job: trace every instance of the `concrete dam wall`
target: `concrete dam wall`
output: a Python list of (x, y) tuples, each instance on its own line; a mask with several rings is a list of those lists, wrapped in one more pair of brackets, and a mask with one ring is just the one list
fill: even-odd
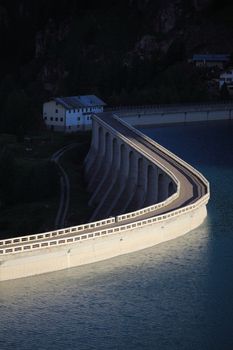
[(105, 217), (113, 216), (137, 210), (165, 200), (177, 191), (177, 182), (172, 173), (164, 170), (163, 165), (158, 162), (157, 164), (138, 150), (128, 141), (116, 134), (112, 130), (93, 119), (93, 135), (91, 149), (86, 161), (86, 176), (88, 183), (88, 189), (92, 195), (89, 204), (96, 207), (91, 219), (94, 220), (101, 219)]
[(182, 235), (188, 232), (201, 224), (206, 216), (206, 206), (209, 199), (209, 183), (197, 170), (160, 145), (136, 130), (125, 121), (110, 112), (93, 116), (93, 134), (91, 146), (85, 164), (88, 187), (91, 194), (90, 203), (95, 209), (90, 223), (39, 234), (19, 237), (0, 241), (0, 281), (36, 275), (82, 265), (99, 261), (146, 248)]
[(119, 116), (123, 118), (126, 122), (132, 125), (162, 125), (182, 123), (199, 122), (204, 122), (222, 120), (233, 120), (233, 103), (229, 102), (229, 103), (202, 104), (184, 105), (157, 106), (133, 107), (123, 107), (118, 110), (113, 111)]

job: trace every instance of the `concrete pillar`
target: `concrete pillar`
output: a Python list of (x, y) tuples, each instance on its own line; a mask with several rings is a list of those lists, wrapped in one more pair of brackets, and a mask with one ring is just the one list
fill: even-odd
[[(93, 159), (93, 154), (97, 152), (97, 150), (95, 146), (96, 142), (96, 139), (98, 139), (98, 135), (99, 131), (98, 129), (99, 127), (96, 121), (94, 119), (92, 122), (92, 132), (91, 143), (89, 151), (84, 161), (85, 169), (85, 171), (88, 171), (89, 168)], [(98, 145), (98, 142), (97, 143)]]
[(121, 185), (123, 185), (129, 174), (129, 170), (130, 166), (129, 161), (129, 153), (130, 151), (128, 147), (125, 143), (122, 143), (120, 147), (121, 152), (120, 165), (120, 169), (119, 167), (120, 173), (120, 179)]
[(157, 203), (158, 197), (158, 172), (156, 167), (151, 164), (149, 164), (147, 168), (147, 191), (145, 203), (144, 202), (144, 207), (152, 205), (156, 203)]
[(96, 158), (97, 159), (97, 163), (94, 168), (92, 173), (89, 177), (88, 190), (91, 193), (93, 193), (96, 187), (99, 183), (104, 173), (106, 160), (107, 154), (107, 144), (109, 136), (109, 132), (104, 129), (102, 129), (102, 130), (99, 136), (100, 136), (99, 145), (99, 150), (98, 154)]
[(145, 158), (139, 157), (138, 160), (138, 169), (137, 182), (134, 195), (129, 206), (128, 205), (127, 211), (134, 211), (142, 208), (144, 205), (146, 198), (148, 181), (147, 180), (147, 176), (148, 162)]
[(101, 199), (104, 191), (104, 188), (106, 188), (105, 184), (108, 179), (111, 175), (111, 171), (112, 171), (111, 167), (113, 166), (112, 161), (113, 163), (113, 148), (115, 151), (115, 147), (114, 144), (116, 143), (116, 139), (114, 139), (110, 133), (106, 133), (106, 143), (104, 160), (104, 164), (101, 177), (98, 179), (98, 183), (96, 183), (96, 187), (93, 191), (91, 198), (88, 205), (92, 206), (100, 202)]
[(176, 190), (176, 186), (174, 182), (170, 179), (168, 177), (168, 184), (167, 189), (168, 187), (168, 192), (167, 196), (169, 197), (173, 195), (174, 194)]
[(90, 219), (90, 221), (91, 221), (105, 217), (106, 217), (106, 213), (108, 212), (110, 204), (114, 197), (115, 185), (119, 175), (119, 171), (121, 158), (120, 145), (121, 144), (118, 139), (114, 139), (113, 146), (113, 154), (112, 159), (111, 168), (109, 172), (108, 177), (105, 182), (101, 192), (101, 199), (98, 205)]
[(117, 179), (113, 188), (114, 193), (114, 197), (110, 204), (109, 205), (107, 212), (107, 216), (116, 212), (116, 208), (120, 207), (120, 209), (123, 202), (125, 200), (123, 199), (125, 191), (127, 191), (127, 182), (129, 175), (129, 166), (130, 168), (129, 159), (129, 149), (125, 143), (122, 143), (120, 147), (120, 151), (121, 155), (120, 160), (119, 174)]
[(164, 177), (163, 186), (163, 200), (164, 200), (171, 196), (175, 193), (176, 189), (176, 186), (172, 179), (167, 175), (165, 173)]
[(90, 168), (87, 180), (88, 182), (88, 191), (91, 192), (92, 188), (92, 184), (101, 166), (102, 162), (105, 152), (105, 131), (102, 126), (99, 126), (98, 143), (96, 156), (95, 154), (95, 160), (92, 164), (91, 168)]
[(138, 180), (138, 158), (141, 156), (138, 153), (131, 149), (130, 150), (128, 154), (129, 168), (128, 178), (126, 184), (123, 198), (121, 198), (121, 201), (118, 206), (119, 208), (119, 212), (122, 213), (128, 212), (130, 211), (130, 207), (132, 203), (133, 198), (135, 194)]
[(93, 134), (92, 139), (93, 137), (92, 144), (94, 149), (98, 150), (99, 140), (99, 130), (100, 126), (98, 122), (95, 120), (93, 120), (92, 123), (93, 130)]
[(170, 177), (165, 173), (160, 170), (158, 176), (158, 202), (161, 202), (168, 198), (168, 182), (170, 179)]
[(164, 189), (165, 181), (164, 183), (165, 174), (163, 172), (159, 171), (158, 176), (158, 202), (162, 202), (165, 196), (165, 187)]
[(96, 155), (98, 151), (98, 145), (99, 129), (99, 125), (93, 118), (92, 123), (92, 139), (90, 148), (85, 160), (84, 165), (85, 163), (85, 173), (86, 177), (88, 177), (90, 169), (95, 160)]

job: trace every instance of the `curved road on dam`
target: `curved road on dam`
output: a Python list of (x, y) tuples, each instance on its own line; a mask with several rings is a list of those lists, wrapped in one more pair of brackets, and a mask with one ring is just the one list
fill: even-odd
[(169, 205), (163, 208), (163, 212), (177, 209), (181, 207), (192, 203), (206, 193), (207, 193), (207, 189), (205, 184), (196, 176), (188, 169), (183, 165), (156, 147), (152, 140), (150, 142), (137, 132), (137, 133), (127, 126), (119, 121), (119, 118), (116, 119), (111, 113), (104, 113), (96, 117), (100, 120), (104, 122), (106, 128), (112, 127), (119, 136), (119, 132), (125, 139), (125, 143), (129, 139), (131, 144), (132, 142), (136, 148), (141, 150), (144, 154), (148, 154), (154, 161), (156, 163), (163, 165), (170, 170), (180, 183), (180, 196)]
[[(122, 139), (132, 147), (133, 146), (137, 152), (141, 151), (142, 155), (153, 161), (156, 165), (161, 164), (167, 168), (176, 178), (180, 184), (180, 195), (167, 205), (144, 214), (119, 222), (111, 223), (107, 225), (102, 225), (101, 229), (109, 228), (123, 225), (144, 219), (150, 218), (165, 213), (175, 210), (188, 205), (194, 203), (208, 192), (208, 189), (205, 183), (193, 172), (182, 161), (168, 154), (159, 147), (151, 140), (147, 138), (142, 134), (126, 124), (122, 123), (120, 119), (115, 117), (113, 113), (109, 112), (105, 112), (92, 117), (101, 125), (102, 124), (104, 128), (109, 129), (109, 131)], [(96, 231), (100, 228), (94, 227), (81, 232), (80, 233), (76, 231), (62, 234), (64, 235), (61, 236), (66, 238)], [(14, 243), (1, 245), (1, 249), (28, 244), (30, 242), (26, 242)], [(33, 240), (33, 243), (51, 240), (55, 238), (51, 237), (47, 238)]]

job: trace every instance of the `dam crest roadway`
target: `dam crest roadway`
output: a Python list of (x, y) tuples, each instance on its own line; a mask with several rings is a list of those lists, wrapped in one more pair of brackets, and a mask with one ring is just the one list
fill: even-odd
[(0, 241), (0, 281), (35, 275), (96, 262), (149, 247), (182, 235), (199, 226), (207, 215), (206, 207), (210, 195), (208, 182), (202, 174), (177, 156), (143, 134), (113, 112), (106, 112), (92, 116), (92, 140), (90, 149), (85, 161), (85, 172), (89, 191), (91, 195), (89, 204), (94, 208), (90, 223), (33, 235), (13, 238)]

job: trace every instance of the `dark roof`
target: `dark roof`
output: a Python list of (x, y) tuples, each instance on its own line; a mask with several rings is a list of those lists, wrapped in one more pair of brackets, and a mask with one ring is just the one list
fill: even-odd
[(101, 99), (94, 95), (83, 95), (81, 96), (59, 97), (53, 98), (54, 101), (62, 105), (64, 108), (69, 109), (84, 107), (89, 107), (102, 106), (106, 105)]
[(195, 61), (204, 61), (221, 62), (228, 62), (230, 59), (230, 55), (228, 54), (194, 54), (192, 60)]

